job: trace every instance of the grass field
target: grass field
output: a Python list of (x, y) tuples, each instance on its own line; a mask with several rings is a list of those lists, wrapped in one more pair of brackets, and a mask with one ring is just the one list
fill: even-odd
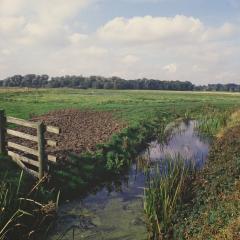
[(218, 109), (225, 109), (234, 108), (240, 106), (240, 94), (222, 93), (187, 92), (150, 91), (120, 90), (84, 90), (62, 89), (41, 89), (37, 90), (29, 89), (24, 90), (22, 89), (0, 89), (0, 108), (5, 109), (8, 115), (26, 119), (36, 114), (37, 115), (56, 109), (73, 108), (103, 111), (116, 111), (116, 116), (128, 121), (129, 122), (133, 122), (142, 119), (148, 119), (152, 117), (157, 113), (164, 113), (168, 115), (173, 114), (181, 114), (185, 111), (199, 113), (203, 107), (211, 106)]
[[(0, 109), (6, 110), (7, 115), (27, 119), (33, 116), (43, 114), (53, 110), (70, 108), (75, 109), (95, 111), (111, 111), (116, 118), (125, 122), (130, 126), (136, 126), (126, 130), (122, 135), (116, 136), (109, 144), (104, 146), (107, 154), (100, 156), (101, 161), (107, 159), (108, 163), (111, 167), (113, 163), (117, 166), (122, 164), (121, 159), (132, 157), (131, 151), (136, 152), (133, 148), (140, 145), (150, 137), (149, 131), (153, 131), (163, 118), (165, 123), (181, 117), (186, 118), (191, 117), (200, 119), (202, 131), (214, 138), (224, 124), (226, 119), (230, 117), (230, 113), (240, 108), (240, 93), (190, 92), (148, 91), (124, 90), (87, 90), (65, 89), (0, 89)], [(224, 178), (229, 179), (222, 166), (225, 161), (225, 157), (231, 159), (223, 166), (230, 169), (238, 169), (235, 160), (240, 158), (237, 149), (239, 149), (239, 140), (237, 135), (234, 142), (225, 147), (226, 156), (221, 155), (221, 147), (218, 143), (218, 149), (211, 152), (211, 156), (212, 162), (209, 161), (208, 168), (212, 172), (204, 171), (204, 178), (208, 180), (211, 185), (206, 184), (201, 192), (196, 191), (196, 196), (202, 196), (202, 204), (196, 204), (192, 207), (193, 211), (189, 210), (189, 206), (178, 213), (180, 217), (177, 222), (176, 226), (179, 239), (186, 239), (182, 236), (187, 236), (187, 239), (201, 239), (202, 235), (198, 232), (203, 229), (195, 226), (201, 225), (205, 215), (207, 215), (211, 218), (212, 211), (208, 204), (210, 200), (215, 199), (219, 200), (221, 196), (214, 192), (215, 186), (219, 184), (216, 176), (219, 177), (215, 170), (218, 169)], [(17, 182), (15, 171), (20, 171), (8, 165), (6, 160), (0, 162), (1, 166), (0, 178), (1, 182), (6, 181), (5, 171), (9, 171), (8, 179)], [(88, 170), (92, 173), (84, 179), (80, 180), (88, 181), (92, 175), (96, 175), (93, 168), (89, 164), (94, 156), (87, 155), (85, 159), (87, 163), (84, 172), (78, 164), (81, 174)], [(211, 231), (203, 234), (204, 237), (219, 225), (218, 219), (222, 217), (221, 209), (218, 209), (214, 212), (216, 221), (204, 222), (205, 225), (211, 224)], [(203, 215), (191, 225), (191, 232), (187, 232), (181, 228), (187, 227), (192, 218), (196, 218), (196, 212)], [(236, 226), (237, 220), (235, 214), (232, 219), (231, 215), (226, 223), (220, 226), (230, 229), (232, 225), (227, 225), (232, 221)], [(232, 201), (230, 214), (240, 207), (235, 202), (240, 199), (236, 195)], [(212, 199), (208, 200), (208, 194), (204, 195), (205, 188), (209, 191), (213, 192)], [(72, 170), (76, 174), (80, 173), (69, 166), (69, 178), (73, 177)], [(187, 217), (185, 223), (179, 220), (183, 215)], [(232, 175), (230, 180), (234, 183), (236, 176)], [(238, 120), (234, 129), (240, 129)], [(231, 187), (231, 194), (236, 193), (235, 188)], [(143, 120), (146, 122), (142, 125), (136, 125)], [(193, 183), (198, 186), (202, 184), (197, 181)], [(226, 130), (223, 135), (227, 138), (228, 133)], [(145, 124), (152, 121), (155, 120), (149, 126)], [(222, 191), (230, 185), (224, 185)], [(64, 184), (67, 180), (63, 178)], [(234, 156), (231, 150), (234, 149)], [(98, 155), (95, 160), (98, 162)], [(94, 160), (91, 165), (95, 165)], [(206, 212), (201, 212), (203, 208)], [(235, 119), (239, 118), (238, 114)], [(194, 199), (196, 203), (198, 199)], [(231, 205), (231, 200), (228, 199)], [(224, 206), (225, 201), (221, 206)]]

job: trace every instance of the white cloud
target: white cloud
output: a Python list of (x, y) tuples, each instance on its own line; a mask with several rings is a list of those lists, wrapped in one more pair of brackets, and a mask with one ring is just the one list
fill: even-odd
[(56, 39), (64, 36), (70, 32), (67, 22), (71, 20), (77, 13), (91, 1), (87, 0), (67, 0), (69, 1), (61, 0), (43, 0), (39, 1), (25, 0), (0, 0), (0, 34), (11, 34), (15, 33), (15, 39), (19, 39), (19, 43), (23, 43), (28, 44), (40, 41), (46, 42), (46, 40), (55, 43)]
[(81, 43), (81, 42), (86, 40), (88, 39), (88, 35), (79, 33), (74, 33), (69, 36), (69, 41), (73, 44), (77, 44)]
[(3, 16), (10, 16), (22, 14), (24, 9), (27, 4), (28, 0), (0, 0), (0, 15)]
[(172, 18), (147, 16), (143, 17), (136, 17), (129, 19), (119, 17), (112, 20), (104, 25), (98, 32), (100, 37), (104, 39), (115, 41), (121, 41), (139, 43), (147, 43), (157, 41), (168, 40), (172, 40), (175, 38), (185, 38), (183, 39), (192, 38), (197, 39), (197, 36), (203, 32), (204, 27), (200, 20), (192, 17), (188, 17), (180, 15), (178, 15)]
[(127, 55), (122, 58), (122, 62), (126, 64), (134, 64), (138, 62), (140, 60), (139, 57), (138, 57), (134, 55), (129, 55), (131, 54)]
[(101, 57), (107, 54), (108, 52), (108, 50), (104, 48), (96, 46), (91, 46), (82, 50), (83, 53), (89, 55), (96, 57)]
[(163, 67), (163, 70), (167, 71), (169, 73), (175, 73), (177, 71), (177, 67), (176, 64), (172, 64), (174, 63), (167, 65)]
[(240, 28), (230, 23), (224, 23), (223, 25), (218, 28), (210, 28), (206, 30), (202, 37), (202, 40), (223, 40), (231, 38), (235, 35), (239, 34), (240, 32)]
[(205, 26), (198, 18), (188, 17), (182, 15), (178, 15), (174, 17), (154, 17), (150, 16), (140, 17), (135, 17), (128, 19), (118, 17), (110, 21), (100, 28), (98, 32), (99, 36), (103, 39), (109, 41), (134, 43), (135, 44), (147, 43), (147, 44), (156, 42), (161, 43), (163, 42), (174, 43), (186, 42), (185, 43), (193, 42), (197, 43), (201, 41), (206, 41), (211, 39), (215, 39), (220, 40), (232, 37), (235, 34), (239, 33), (239, 27), (234, 26), (233, 24), (227, 23), (219, 27), (213, 28)]
[(3, 49), (1, 50), (1, 54), (2, 54), (6, 56), (10, 55), (11, 54), (11, 50), (9, 49)]
[(5, 35), (6, 34), (11, 34), (18, 30), (23, 26), (25, 22), (25, 18), (21, 16), (19, 17), (1, 17), (0, 15), (0, 33)]
[(200, 72), (206, 72), (207, 70), (207, 68), (205, 68), (196, 64), (195, 66), (194, 64), (192, 68), (193, 72), (199, 73)]
[(180, 15), (173, 17), (155, 17), (151, 16), (126, 18), (122, 17), (116, 17), (91, 32), (87, 29), (88, 23), (79, 20), (79, 16), (84, 9), (95, 0), (43, 0), (39, 1), (27, 0), (0, 0), (0, 78), (15, 74), (24, 74), (32, 72), (39, 73), (47, 73), (51, 75), (70, 74), (96, 74), (108, 76), (115, 75), (131, 79), (145, 77), (163, 79), (173, 79), (188, 80), (198, 83), (204, 83), (218, 81), (237, 81), (240, 71), (239, 57), (240, 53), (239, 38), (239, 29), (238, 25), (228, 22), (216, 27), (205, 24), (198, 18)]

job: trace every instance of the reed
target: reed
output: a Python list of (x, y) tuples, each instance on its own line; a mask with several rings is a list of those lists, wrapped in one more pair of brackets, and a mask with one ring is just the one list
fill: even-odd
[(41, 231), (46, 233), (49, 224), (55, 215), (58, 203), (59, 196), (58, 194), (57, 199), (56, 203), (50, 202), (47, 204), (43, 204), (35, 200), (37, 195), (40, 190), (40, 184), (37, 183), (30, 191), (29, 193), (22, 193), (21, 191), (23, 187), (23, 172), (21, 172), (17, 185), (8, 182), (6, 174), (5, 179), (1, 180), (0, 185), (0, 240), (11, 239), (38, 239), (38, 233)]
[(173, 216), (177, 209), (179, 205), (181, 205), (183, 195), (185, 191), (187, 183), (190, 179), (190, 178), (195, 172), (193, 164), (189, 162), (187, 163), (179, 156), (174, 157), (169, 157), (165, 159), (158, 165), (148, 171), (146, 185), (147, 183), (144, 193), (144, 210), (146, 215), (148, 228), (149, 232), (149, 239), (156, 240), (162, 239), (164, 233), (166, 233), (168, 228), (170, 227)]
[(212, 137), (218, 132), (219, 132), (221, 128), (226, 126), (228, 120), (231, 115), (232, 114), (228, 111), (218, 112), (220, 111), (214, 111), (211, 113), (207, 113), (209, 114), (202, 115), (198, 118), (198, 122), (196, 127), (199, 133), (202, 134)]
[(6, 236), (8, 232), (12, 229), (14, 224), (18, 219), (22, 218), (25, 214), (27, 215), (28, 213), (22, 210), (21, 209), (20, 211), (18, 197), (19, 199), (19, 192), (23, 174), (21, 173), (18, 183), (17, 188), (14, 189), (11, 185), (7, 184), (5, 181), (1, 181), (0, 186), (0, 240), (5, 239)]

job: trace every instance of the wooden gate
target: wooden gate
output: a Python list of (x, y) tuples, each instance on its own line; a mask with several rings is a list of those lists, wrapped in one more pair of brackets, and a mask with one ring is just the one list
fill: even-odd
[[(46, 146), (48, 145), (53, 147), (57, 147), (57, 142), (49, 139), (45, 139), (45, 132), (48, 132), (56, 134), (60, 134), (60, 129), (56, 127), (46, 125), (42, 122), (33, 122), (11, 117), (5, 117), (5, 110), (0, 110), (0, 153), (5, 154), (11, 157), (13, 161), (17, 163), (20, 167), (33, 176), (41, 179), (48, 170), (48, 161), (54, 162), (56, 163), (57, 158), (52, 155), (47, 155), (46, 150)], [(22, 126), (28, 128), (34, 129), (35, 135), (28, 134), (8, 127), (9, 124)], [(35, 143), (35, 148), (28, 147), (21, 144), (17, 143), (12, 140), (7, 136), (11, 136), (17, 139), (23, 140), (27, 140)]]

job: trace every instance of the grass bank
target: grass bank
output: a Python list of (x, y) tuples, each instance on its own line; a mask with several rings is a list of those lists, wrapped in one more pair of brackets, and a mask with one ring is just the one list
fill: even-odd
[(178, 158), (174, 159), (171, 157), (162, 162), (153, 170), (150, 168), (148, 172), (148, 180), (146, 185), (144, 201), (145, 211), (149, 233), (149, 239), (155, 240), (164, 239), (239, 239), (239, 230), (240, 190), (239, 186), (240, 166), (240, 111), (232, 113), (231, 111), (218, 111), (216, 110), (206, 111), (205, 114), (198, 115), (198, 124), (196, 127), (201, 136), (211, 138), (212, 142), (211, 150), (207, 164), (203, 169), (198, 172), (192, 164), (186, 164), (183, 160)]
[(192, 199), (184, 204), (175, 217), (173, 228), (174, 232), (173, 239), (214, 239), (218, 240), (223, 239), (240, 239), (240, 169), (240, 112), (238, 111), (231, 115), (225, 126), (217, 131), (214, 127), (211, 135), (214, 135), (214, 140), (209, 157), (209, 160), (204, 169), (198, 174), (196, 179), (192, 182), (193, 195)]

